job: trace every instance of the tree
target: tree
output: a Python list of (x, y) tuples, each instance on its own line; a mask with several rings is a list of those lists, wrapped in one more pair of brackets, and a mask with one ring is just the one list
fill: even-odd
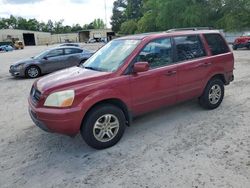
[(115, 2), (114, 0), (113, 7), (113, 14), (111, 18), (111, 23), (112, 29), (114, 32), (118, 32), (120, 29), (122, 23), (126, 21), (126, 16), (125, 12), (126, 8), (126, 0), (116, 0)]
[(127, 34), (125, 35), (129, 34), (132, 34), (136, 32), (137, 30), (137, 22), (134, 20), (130, 20), (125, 22), (121, 25), (121, 29), (120, 32), (122, 34)]
[(136, 20), (140, 18), (141, 16), (142, 18), (142, 0), (127, 0), (127, 4), (125, 12), (126, 16), (127, 21), (128, 20), (132, 20), (130, 19)]
[(93, 24), (94, 29), (104, 29), (105, 27), (104, 21), (102, 19), (98, 18), (99, 19), (96, 19), (92, 22)]

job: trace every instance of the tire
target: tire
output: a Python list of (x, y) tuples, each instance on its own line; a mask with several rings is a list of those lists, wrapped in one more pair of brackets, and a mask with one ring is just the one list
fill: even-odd
[(233, 50), (237, 50), (237, 45), (233, 45)]
[(39, 67), (33, 65), (28, 67), (27, 67), (25, 71), (25, 76), (29, 78), (36, 78), (40, 76), (41, 75), (41, 71)]
[(206, 87), (203, 93), (199, 99), (199, 102), (202, 107), (206, 109), (214, 109), (218, 107), (221, 103), (224, 97), (224, 84), (222, 80), (217, 78), (213, 79), (208, 82)]
[[(96, 149), (104, 149), (112, 146), (116, 144), (121, 138), (125, 130), (126, 126), (126, 121), (125, 116), (122, 110), (119, 108), (113, 105), (108, 104), (105, 104), (94, 107), (87, 115), (86, 118), (83, 123), (80, 131), (82, 137), (88, 145)], [(109, 128), (109, 127), (113, 125), (113, 128)], [(110, 126), (109, 123), (113, 123)]]

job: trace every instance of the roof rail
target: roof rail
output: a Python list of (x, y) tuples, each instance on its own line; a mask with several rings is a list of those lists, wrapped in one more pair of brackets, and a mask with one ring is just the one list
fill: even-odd
[(166, 32), (170, 32), (181, 31), (190, 31), (205, 30), (211, 30), (215, 28), (211, 27), (191, 27), (189, 28), (176, 28), (167, 30)]

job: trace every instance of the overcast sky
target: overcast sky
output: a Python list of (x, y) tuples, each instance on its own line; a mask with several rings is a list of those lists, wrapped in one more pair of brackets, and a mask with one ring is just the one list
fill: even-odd
[[(53, 21), (58, 21), (64, 18), (64, 25), (71, 25), (79, 23), (81, 25), (88, 24), (96, 18), (101, 18), (105, 21), (105, 0), (0, 0), (0, 16), (5, 18), (10, 16), (11, 14), (15, 16), (20, 16), (28, 19), (31, 18), (36, 18), (37, 20), (46, 22), (50, 19)], [(110, 27), (110, 18), (112, 14), (112, 9), (114, 0), (106, 0), (107, 13), (107, 17), (108, 27)]]

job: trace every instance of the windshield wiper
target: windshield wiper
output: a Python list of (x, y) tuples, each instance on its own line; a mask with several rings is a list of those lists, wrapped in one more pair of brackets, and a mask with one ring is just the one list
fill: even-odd
[(98, 68), (86, 66), (83, 68), (96, 71), (100, 71)]

